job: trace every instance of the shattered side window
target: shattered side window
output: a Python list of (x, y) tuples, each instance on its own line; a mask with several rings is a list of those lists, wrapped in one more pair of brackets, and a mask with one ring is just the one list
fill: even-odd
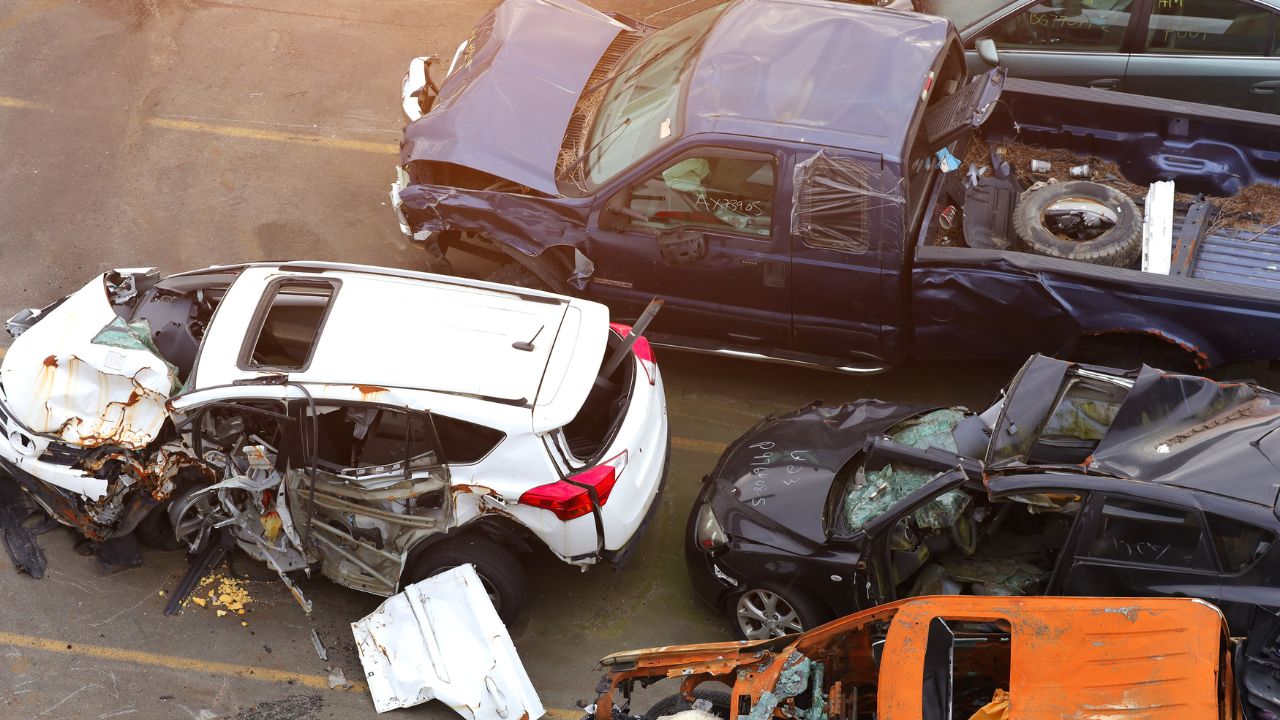
[(1198, 511), (1108, 497), (1102, 510), (1102, 525), (1089, 550), (1089, 557), (1152, 565), (1207, 569), (1207, 559), (1201, 549), (1202, 529)]
[[(794, 172), (791, 232), (809, 247), (860, 255), (868, 252), (870, 241), (869, 222), (878, 209), (888, 205), (901, 206), (905, 199), (900, 182), (887, 189), (880, 189), (880, 173), (861, 160), (832, 154), (825, 149), (796, 164)], [(896, 218), (900, 214), (895, 212), (888, 217)]]
[(304, 369), (309, 363), (316, 339), (336, 289), (330, 282), (297, 281), (279, 283), (269, 290), (269, 298), (258, 314), (261, 319), (248, 360), (251, 366), (287, 369)]
[(317, 452), (320, 463), (335, 472), (354, 470), (359, 474), (367, 474), (359, 471), (381, 468), (385, 469), (412, 460), (427, 464), (435, 464), (437, 455), (435, 437), (430, 417), (426, 414), (368, 405), (318, 408), (316, 423), (319, 433)]

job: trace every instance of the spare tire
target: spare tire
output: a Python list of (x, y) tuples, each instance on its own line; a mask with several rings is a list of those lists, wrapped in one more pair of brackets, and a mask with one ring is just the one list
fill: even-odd
[(1030, 252), (1047, 256), (1118, 267), (1129, 267), (1137, 261), (1141, 252), (1142, 219), (1133, 200), (1116, 189), (1097, 183), (1085, 181), (1071, 181), (1051, 184), (1023, 192), (1014, 213), (1014, 228), (1021, 245)]

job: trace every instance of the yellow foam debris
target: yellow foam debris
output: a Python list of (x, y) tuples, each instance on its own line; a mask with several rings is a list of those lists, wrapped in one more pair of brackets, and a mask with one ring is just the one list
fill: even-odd
[(198, 585), (198, 594), (193, 594), (191, 601), (201, 608), (214, 608), (219, 618), (229, 614), (244, 615), (247, 607), (253, 600), (247, 589), (238, 579), (216, 572), (202, 578)]
[(193, 602), (201, 607), (206, 607), (207, 602), (204, 598), (198, 597), (193, 597), (192, 600)]
[(222, 617), (228, 614), (225, 610), (218, 609), (217, 611), (216, 609), (216, 616), (218, 617)]

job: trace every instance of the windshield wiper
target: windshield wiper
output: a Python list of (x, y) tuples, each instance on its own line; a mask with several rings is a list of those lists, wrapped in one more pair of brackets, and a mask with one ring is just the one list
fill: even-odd
[(686, 37), (673, 43), (667, 47), (651, 56), (636, 66), (626, 68), (604, 78), (589, 87), (583, 93), (583, 97), (587, 96), (622, 76), (629, 77), (651, 65), (659, 59), (666, 56), (674, 49), (683, 45), (690, 39)]

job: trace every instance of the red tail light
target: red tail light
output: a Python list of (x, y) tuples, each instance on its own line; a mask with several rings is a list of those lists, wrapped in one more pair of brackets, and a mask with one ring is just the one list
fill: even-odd
[[(655, 385), (654, 369), (656, 362), (653, 350), (647, 338), (642, 336), (637, 338), (632, 348), (633, 354), (640, 360), (650, 384)], [(610, 327), (623, 338), (627, 337), (632, 330), (631, 326), (619, 323), (611, 323)]]
[(627, 451), (623, 452), (599, 465), (571, 476), (566, 480), (535, 487), (522, 494), (519, 500), (521, 504), (551, 510), (561, 520), (570, 520), (592, 513), (592, 506), (587, 487), (595, 488), (601, 506), (605, 505), (618, 478), (626, 467), (628, 456)]

